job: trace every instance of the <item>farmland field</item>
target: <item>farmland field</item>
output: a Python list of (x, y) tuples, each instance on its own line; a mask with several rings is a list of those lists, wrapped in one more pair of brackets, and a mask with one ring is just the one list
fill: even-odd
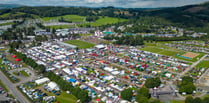
[(91, 43), (90, 43), (78, 40), (69, 40), (71, 41), (67, 41), (63, 42), (66, 43), (71, 44), (76, 46), (80, 49), (84, 49), (94, 47), (96, 45)]
[(43, 21), (48, 22), (51, 20), (53, 20), (58, 21), (61, 17), (65, 18), (63, 19), (67, 21), (77, 22), (81, 22), (85, 21), (85, 17), (77, 15), (64, 15), (64, 16), (50, 17), (45, 17), (41, 18)]
[(100, 26), (108, 24), (112, 24), (120, 22), (123, 22), (127, 20), (125, 19), (121, 19), (109, 17), (103, 17), (105, 18), (100, 17), (99, 19), (94, 22), (82, 24), (78, 25), (80, 26), (84, 26), (88, 25), (95, 26)]

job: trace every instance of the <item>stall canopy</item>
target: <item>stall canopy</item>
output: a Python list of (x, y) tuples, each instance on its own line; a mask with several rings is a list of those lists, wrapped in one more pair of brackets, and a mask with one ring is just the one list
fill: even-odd
[(96, 99), (96, 101), (100, 101), (100, 99)]
[(72, 78), (70, 78), (69, 81), (72, 82), (76, 82), (76, 80)]
[(20, 61), (22, 60), (17, 58), (16, 61)]
[(18, 56), (14, 55), (11, 57), (15, 58)]

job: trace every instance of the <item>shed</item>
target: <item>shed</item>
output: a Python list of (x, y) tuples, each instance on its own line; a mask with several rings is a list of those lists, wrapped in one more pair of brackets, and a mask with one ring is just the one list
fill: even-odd
[(103, 45), (96, 45), (95, 48), (100, 49), (104, 49), (106, 47)]
[(60, 90), (58, 86), (55, 82), (51, 82), (47, 85), (48, 87), (49, 92), (50, 91), (55, 90)]

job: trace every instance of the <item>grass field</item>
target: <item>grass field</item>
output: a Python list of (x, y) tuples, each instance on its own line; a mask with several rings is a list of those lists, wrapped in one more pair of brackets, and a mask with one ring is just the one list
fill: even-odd
[(149, 47), (141, 48), (141, 50), (146, 51), (147, 51), (159, 54), (169, 56), (174, 56), (179, 52), (175, 51), (172, 51), (158, 48), (158, 47), (151, 46), (147, 46)]
[(171, 100), (170, 103), (184, 103), (186, 102), (182, 101)]
[(19, 72), (21, 73), (21, 74), (26, 77), (29, 77), (29, 75), (23, 70)]
[(69, 40), (71, 41), (67, 41), (63, 42), (66, 43), (71, 44), (76, 46), (80, 49), (84, 49), (94, 47), (96, 45), (91, 43), (90, 43), (78, 40)]
[(57, 25), (55, 26), (46, 26), (48, 27), (56, 29), (61, 29), (70, 28), (74, 28), (76, 26), (72, 25)]
[(147, 51), (163, 55), (169, 56), (173, 56), (175, 58), (183, 60), (190, 62), (195, 62), (203, 56), (206, 54), (204, 53), (197, 53), (200, 54), (196, 57), (192, 59), (188, 59), (177, 56), (177, 54), (182, 55), (186, 53), (186, 51), (180, 50), (176, 48), (166, 46), (165, 43), (170, 43), (168, 42), (163, 42), (147, 43), (145, 41), (145, 47), (140, 49), (146, 51)]
[(5, 84), (0, 80), (0, 85), (6, 92), (10, 92), (9, 91)]
[(25, 14), (26, 13), (18, 12), (16, 13), (6, 13), (2, 15), (0, 15), (0, 17), (4, 18), (8, 18), (14, 16), (20, 16)]
[[(74, 96), (70, 94), (68, 94), (64, 91), (58, 96), (50, 92), (44, 90), (43, 87), (44, 86), (39, 86), (41, 87), (37, 87), (40, 89), (44, 92), (51, 96), (56, 96), (56, 100), (60, 102), (58, 103), (77, 103), (77, 98)], [(56, 102), (55, 101), (55, 103), (56, 103)]]
[(63, 19), (67, 21), (78, 22), (84, 22), (85, 21), (85, 17), (84, 16), (74, 15), (64, 15), (64, 16), (50, 17), (45, 17), (41, 18), (43, 21), (48, 22), (51, 20), (55, 20), (58, 21), (61, 17), (65, 18)]
[(0, 26), (11, 25), (15, 23), (12, 22), (8, 22), (10, 23), (1, 23)]
[(195, 67), (202, 68), (200, 67), (205, 68), (209, 68), (209, 61), (202, 61)]
[(79, 34), (79, 36), (89, 36), (93, 34), (91, 34)]
[(112, 24), (120, 22), (123, 22), (127, 20), (125, 19), (121, 19), (110, 17), (103, 17), (105, 18), (100, 17), (99, 19), (95, 21), (96, 22), (82, 24), (78, 25), (79, 26), (85, 26), (89, 25), (93, 26), (97, 27), (95, 26), (100, 26), (108, 24)]

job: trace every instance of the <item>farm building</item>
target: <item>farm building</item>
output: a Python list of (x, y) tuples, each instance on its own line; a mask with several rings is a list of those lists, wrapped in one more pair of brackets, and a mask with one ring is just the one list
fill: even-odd
[(53, 33), (49, 32), (45, 31), (47, 30), (36, 30), (34, 31), (35, 35), (51, 35)]
[(51, 82), (46, 86), (49, 88), (46, 88), (50, 91), (55, 90), (58, 90), (56, 91), (60, 90), (58, 86), (55, 82)]
[(91, 32), (89, 31), (94, 31), (96, 29), (94, 28), (70, 28), (69, 30), (70, 34), (86, 34)]
[(65, 43), (61, 42), (56, 42), (60, 45), (65, 46), (65, 47), (70, 49), (74, 49), (79, 48), (77, 46)]
[(100, 49), (104, 49), (106, 47), (103, 45), (96, 45), (95, 48)]
[(35, 81), (36, 84), (39, 85), (50, 81), (49, 78), (45, 77), (46, 78), (43, 78), (36, 80)]

